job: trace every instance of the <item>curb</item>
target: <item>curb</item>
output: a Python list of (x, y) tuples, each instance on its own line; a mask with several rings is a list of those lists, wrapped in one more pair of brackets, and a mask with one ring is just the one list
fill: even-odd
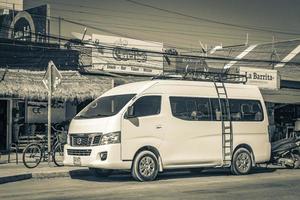
[(20, 181), (30, 179), (32, 178), (32, 174), (30, 173), (26, 173), (28, 174), (22, 174), (10, 176), (2, 177), (0, 177), (0, 184), (2, 184), (12, 182)]
[(43, 172), (29, 173), (14, 175), (10, 176), (0, 177), (0, 184), (8, 183), (11, 182), (15, 182), (30, 179), (47, 179), (52, 178), (67, 177), (71, 177), (89, 176), (91, 175), (89, 171), (87, 170), (70, 170), (72, 171), (58, 172)]

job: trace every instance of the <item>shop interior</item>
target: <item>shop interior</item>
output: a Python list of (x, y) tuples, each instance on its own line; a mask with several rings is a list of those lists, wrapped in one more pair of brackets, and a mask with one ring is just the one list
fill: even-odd
[(274, 124), (272, 125), (276, 128), (273, 131), (272, 137), (272, 141), (276, 141), (282, 139), (289, 138), (295, 136), (299, 136), (300, 130), (300, 105), (292, 104), (274, 104), (273, 107), (273, 118), (271, 117), (269, 118), (270, 124), (270, 125)]

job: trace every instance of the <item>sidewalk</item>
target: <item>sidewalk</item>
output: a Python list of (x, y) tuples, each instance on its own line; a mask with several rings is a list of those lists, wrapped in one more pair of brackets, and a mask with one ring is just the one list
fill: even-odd
[(3, 155), (1, 156), (0, 165), (0, 184), (9, 182), (13, 182), (32, 178), (41, 178), (39, 179), (48, 178), (62, 177), (81, 176), (86, 176), (90, 175), (88, 168), (84, 167), (57, 167), (52, 161), (49, 166), (47, 162), (41, 162), (38, 167), (31, 169), (29, 169), (24, 166), (22, 162), (22, 156), (20, 153), (19, 162), (17, 165), (15, 162), (15, 157), (13, 154), (10, 163), (7, 163), (7, 155)]

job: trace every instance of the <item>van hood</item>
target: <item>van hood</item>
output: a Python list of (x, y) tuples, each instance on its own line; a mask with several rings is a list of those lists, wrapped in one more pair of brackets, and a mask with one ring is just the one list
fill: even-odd
[(109, 132), (120, 131), (120, 119), (118, 115), (117, 116), (107, 117), (98, 118), (80, 119), (73, 119), (70, 124), (69, 129), (69, 134), (80, 133), (80, 134), (89, 133), (104, 133), (104, 134)]

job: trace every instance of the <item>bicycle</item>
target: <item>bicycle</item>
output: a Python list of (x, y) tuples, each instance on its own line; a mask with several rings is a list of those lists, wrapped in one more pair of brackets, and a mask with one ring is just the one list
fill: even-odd
[(47, 151), (48, 149), (47, 136), (45, 135), (41, 135), (37, 134), (36, 136), (39, 140), (39, 141), (32, 143), (28, 144), (23, 151), (23, 164), (28, 168), (34, 168), (38, 166), (42, 160), (42, 159), (45, 161), (51, 158), (52, 158), (56, 166), (63, 166), (64, 144), (66, 144), (66, 138), (67, 136), (66, 131), (62, 130), (58, 130), (51, 126), (52, 129), (54, 134), (54, 138), (51, 144), (51, 157), (49, 156)]

